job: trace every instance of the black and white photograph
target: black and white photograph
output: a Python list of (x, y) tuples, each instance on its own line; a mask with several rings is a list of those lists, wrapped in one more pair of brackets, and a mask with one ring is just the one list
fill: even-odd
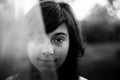
[(120, 0), (0, 0), (0, 80), (120, 80)]

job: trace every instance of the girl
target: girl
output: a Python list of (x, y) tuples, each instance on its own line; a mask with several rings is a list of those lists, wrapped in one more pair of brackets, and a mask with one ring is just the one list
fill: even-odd
[[(51, 1), (43, 1), (45, 2), (41, 2), (40, 5), (42, 12), (43, 16), (43, 20), (45, 25), (46, 38), (43, 37), (38, 40), (36, 46), (36, 41), (30, 42), (28, 45), (28, 50), (29, 58), (32, 63), (34, 67), (33, 69), (32, 67), (31, 74), (32, 74), (36, 72), (40, 73), (40, 80), (81, 80), (78, 74), (77, 69), (77, 62), (78, 56), (82, 56), (84, 52), (82, 45), (83, 40), (82, 39), (82, 35), (79, 30), (75, 19), (71, 9), (69, 5), (63, 2), (59, 2), (59, 3)], [(32, 77), (29, 79), (35, 80), (36, 76), (31, 75), (30, 77)], [(33, 47), (34, 45), (34, 49)]]

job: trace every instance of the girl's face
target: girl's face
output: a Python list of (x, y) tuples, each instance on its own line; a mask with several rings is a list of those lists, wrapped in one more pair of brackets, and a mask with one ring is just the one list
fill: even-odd
[(34, 40), (28, 43), (28, 51), (29, 57), (33, 65), (39, 69), (43, 69), (42, 68), (44, 69), (46, 66), (50, 68), (50, 66), (53, 66), (54, 64), (55, 68), (56, 68), (60, 67), (63, 63), (65, 60), (68, 53), (69, 47), (69, 36), (68, 32), (67, 27), (65, 24), (61, 24), (57, 29), (52, 32), (47, 34), (46, 37), (40, 37), (39, 40), (35, 41), (37, 40)]

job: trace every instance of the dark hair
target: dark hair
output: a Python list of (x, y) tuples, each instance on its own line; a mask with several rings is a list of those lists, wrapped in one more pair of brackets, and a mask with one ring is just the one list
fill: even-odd
[(84, 50), (82, 46), (82, 37), (79, 30), (78, 26), (73, 13), (71, 8), (67, 3), (61, 2), (57, 2), (59, 3), (52, 1), (45, 1), (40, 3), (41, 9), (43, 16), (43, 20), (45, 24), (45, 27), (46, 33), (49, 33), (55, 30), (60, 25), (63, 23), (65, 23), (67, 26), (68, 31), (70, 39), (70, 44), (68, 54), (66, 59), (62, 66), (57, 70), (58, 72), (58, 76), (59, 80), (78, 80), (77, 65), (77, 60), (79, 55), (81, 55), (82, 56), (84, 52), (83, 52)]

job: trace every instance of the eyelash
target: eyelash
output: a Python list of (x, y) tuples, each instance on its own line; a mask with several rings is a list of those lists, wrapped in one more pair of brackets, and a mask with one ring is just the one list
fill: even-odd
[(52, 43), (58, 46), (62, 45), (63, 41), (65, 41), (65, 37), (61, 36), (57, 36), (52, 39)]

